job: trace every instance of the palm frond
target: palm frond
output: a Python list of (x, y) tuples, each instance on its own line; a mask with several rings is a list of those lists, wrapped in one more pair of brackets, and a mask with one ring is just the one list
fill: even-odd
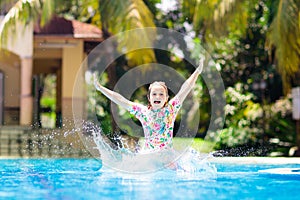
[(40, 5), (41, 7), (41, 18), (40, 25), (43, 26), (50, 20), (52, 16), (55, 11), (55, 4), (54, 2), (56, 1), (47, 0), (41, 1), (42, 4)]
[(296, 72), (300, 71), (300, 18), (299, 20), (300, 12), (300, 0), (280, 0), (278, 5), (278, 9), (276, 15), (273, 20), (271, 25), (267, 37), (267, 46), (269, 47), (269, 51), (275, 50), (275, 58), (277, 62), (277, 66), (278, 70), (281, 75), (283, 82), (285, 92), (289, 91), (291, 86), (291, 82), (295, 77)]
[(9, 11), (5, 16), (3, 20), (0, 25), (0, 47), (6, 45), (7, 43), (8, 36), (13, 37), (17, 28), (17, 26), (21, 25), (25, 26), (31, 22), (37, 20), (39, 16), (41, 16), (41, 20), (43, 23), (50, 19), (50, 17), (53, 12), (54, 8), (53, 4), (51, 0), (42, 0), (44, 1), (36, 0), (19, 0)]
[(200, 31), (200, 28), (204, 28), (206, 32), (206, 35), (210, 35), (210, 37), (225, 35), (231, 30), (240, 30), (242, 33), (245, 29), (247, 24), (248, 15), (248, 11), (254, 3), (250, 4), (249, 1), (231, 0), (198, 0), (197, 3), (194, 15), (193, 22), (195, 30), (198, 32)]
[[(155, 57), (153, 49), (145, 49), (144, 46), (151, 46), (156, 36), (154, 32), (146, 29), (148, 27), (155, 27), (152, 14), (148, 8), (143, 1), (137, 0), (130, 0), (126, 1), (122, 0), (117, 0), (113, 1), (107, 0), (101, 0), (100, 3), (100, 10), (102, 21), (102, 26), (107, 29), (110, 33), (114, 34), (123, 33), (119, 35), (119, 40), (118, 47), (120, 51), (126, 49), (126, 55), (129, 64), (133, 66), (147, 63), (155, 61)], [(140, 29), (137, 31), (129, 31), (134, 29)]]

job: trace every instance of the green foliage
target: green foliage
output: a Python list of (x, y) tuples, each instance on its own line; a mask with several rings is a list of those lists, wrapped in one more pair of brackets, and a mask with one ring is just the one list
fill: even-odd
[(226, 101), (225, 112), (225, 128), (215, 133), (209, 133), (206, 137), (213, 140), (216, 144), (217, 148), (229, 147), (233, 147), (237, 145), (243, 144), (252, 143), (258, 139), (263, 132), (262, 128), (256, 127), (258, 119), (262, 117), (262, 110), (261, 106), (257, 103), (253, 103), (253, 94), (245, 91), (243, 84), (238, 83), (233, 87), (228, 87), (225, 92)]
[(280, 72), (283, 82), (284, 88), (286, 93), (288, 93), (291, 87), (293, 81), (299, 80), (300, 75), (296, 76), (294, 75), (298, 72), (299, 74), (300, 62), (300, 19), (299, 15), (300, 11), (300, 0), (278, 0), (272, 4), (276, 9), (270, 27), (269, 27), (267, 44), (271, 55), (275, 49), (275, 58), (278, 64), (278, 71)]
[(195, 32), (203, 37), (206, 42), (214, 43), (220, 36), (229, 34), (231, 31), (235, 31), (237, 30), (244, 33), (245, 27), (249, 14), (248, 10), (252, 8), (256, 1), (242, 1), (230, 0), (232, 1), (224, 0), (198, 1), (196, 0), (181, 0), (182, 8), (182, 14), (187, 21), (193, 24)]
[(101, 21), (99, 9), (99, 1), (97, 0), (68, 0), (70, 1), (55, 0), (57, 5), (55, 13), (64, 17), (68, 19), (74, 19), (79, 20), (79, 21), (93, 24), (99, 27), (101, 27)]
[(287, 142), (293, 144), (295, 143), (296, 139), (296, 129), (294, 120), (292, 118), (292, 100), (290, 94), (289, 96), (282, 98), (271, 104), (264, 107), (265, 111), (265, 118), (266, 118), (264, 126), (265, 128), (265, 133), (268, 138), (274, 138), (278, 139), (278, 143), (281, 142)]
[[(249, 15), (248, 23), (245, 36), (238, 31), (233, 31), (226, 37), (222, 38), (216, 42), (216, 48), (212, 54), (221, 69), (222, 76), (227, 90), (226, 120), (224, 129), (216, 133), (212, 133), (208, 136), (213, 138), (217, 144), (217, 148), (232, 147), (252, 143), (268, 142), (269, 139), (275, 138), (282, 142), (289, 142), (293, 143), (295, 140), (295, 126), (291, 116), (291, 106), (289, 106), (290, 99), (277, 100), (282, 94), (281, 80), (276, 70), (276, 65), (270, 63), (270, 58), (265, 47), (266, 36), (271, 17), (274, 14), (269, 0), (263, 0), (254, 6)], [(266, 82), (266, 88), (257, 89), (253, 86), (260, 83)], [(237, 90), (237, 81), (244, 90)], [(238, 96), (242, 101), (237, 103), (235, 100)], [(228, 94), (233, 95), (228, 100)], [(281, 115), (282, 112), (287, 113), (286, 115)], [(279, 111), (279, 107), (283, 111)]]
[(56, 75), (52, 74), (50, 74), (48, 75), (42, 78), (42, 79), (44, 83), (43, 88), (43, 93), (40, 102), (40, 106), (43, 108), (50, 108), (52, 112), (56, 113), (55, 112), (56, 108)]
[(204, 153), (208, 153), (212, 152), (212, 151), (214, 148), (214, 143), (200, 138), (195, 138), (191, 146), (191, 147), (199, 152)]
[[(99, 6), (103, 30), (110, 34), (114, 34), (123, 33), (118, 35), (117, 34), (118, 40), (118, 50), (122, 52), (122, 50), (126, 49), (126, 56), (129, 66), (135, 66), (147, 63), (155, 62), (156, 60), (153, 49), (145, 49), (144, 46), (150, 46), (154, 40), (156, 35), (155, 29), (155, 25), (153, 19), (153, 15), (143, 1), (139, 0), (117, 0), (113, 1), (109, 0), (99, 0)], [(140, 31), (129, 32), (133, 29), (139, 29)], [(153, 27), (153, 30), (144, 29), (148, 27)], [(132, 42), (134, 37), (135, 42)]]
[(56, 103), (56, 99), (53, 97), (44, 97), (42, 98), (40, 104), (41, 102), (41, 107), (50, 108), (51, 108), (52, 111), (55, 111)]
[(276, 101), (277, 102), (266, 105), (261, 105), (253, 101), (254, 95), (246, 91), (243, 84), (238, 83), (233, 87), (228, 87), (225, 92), (226, 98), (225, 115), (226, 113), (225, 126), (221, 131), (207, 134), (207, 138), (216, 143), (215, 149), (219, 149), (244, 145), (255, 144), (265, 142), (269, 142), (269, 139), (274, 140), (275, 137), (278, 141), (277, 143), (284, 142), (295, 143), (295, 126), (291, 118), (292, 110), (291, 99), (287, 97)]
[[(100, 92), (96, 91), (94, 87), (93, 80), (91, 72), (87, 72), (87, 81), (86, 79), (87, 87), (87, 91), (88, 99), (87, 97), (88, 103), (87, 101), (88, 109), (88, 120), (92, 120), (95, 121), (95, 114), (100, 124), (99, 125), (102, 129), (105, 134), (110, 134), (112, 131), (111, 125), (111, 121), (110, 106), (109, 108), (110, 103), (108, 99), (102, 94)], [(104, 73), (99, 80), (100, 84), (105, 85), (108, 83), (107, 74)]]
[(17, 28), (17, 26), (25, 26), (29, 24), (38, 20), (38, 17), (40, 17), (40, 21), (41, 25), (44, 25), (51, 17), (54, 11), (54, 1), (50, 0), (20, 0), (16, 2), (16, 3), (9, 11), (5, 16), (4, 20), (5, 21), (1, 23), (0, 30), (0, 47), (2, 46), (6, 46), (7, 44), (8, 37), (15, 35)]

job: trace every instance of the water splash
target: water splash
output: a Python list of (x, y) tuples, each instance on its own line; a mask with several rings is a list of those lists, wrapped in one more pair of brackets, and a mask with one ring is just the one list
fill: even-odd
[[(109, 138), (105, 135), (100, 127), (89, 121), (84, 121), (81, 125), (81, 137), (86, 147), (94, 157), (101, 160), (104, 166), (113, 169), (114, 171), (125, 172), (133, 174), (143, 174), (151, 172), (157, 172), (163, 170), (170, 170), (181, 176), (188, 176), (192, 174), (196, 176), (205, 174), (205, 177), (215, 177), (217, 170), (208, 160), (213, 155), (202, 154), (191, 148), (180, 150), (170, 149), (166, 150), (162, 150), (155, 152), (151, 152), (143, 150), (137, 151), (139, 144), (135, 144), (134, 146), (127, 145), (119, 134), (112, 138)], [(77, 132), (78, 128), (76, 128)]]
[(217, 168), (213, 164), (209, 162), (209, 159), (213, 157), (213, 155), (211, 154), (202, 154), (192, 148), (189, 148), (187, 152), (183, 154), (177, 162), (178, 166), (176, 170), (177, 174), (183, 178), (194, 179), (199, 179), (216, 178), (217, 170)]

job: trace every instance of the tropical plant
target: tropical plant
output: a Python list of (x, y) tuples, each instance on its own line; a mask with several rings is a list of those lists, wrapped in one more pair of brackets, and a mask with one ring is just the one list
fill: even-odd
[(264, 125), (265, 129), (265, 133), (268, 138), (277, 138), (275, 139), (279, 142), (276, 143), (286, 143), (286, 145), (294, 145), (296, 140), (296, 134), (295, 136), (296, 129), (295, 124), (292, 119), (292, 101), (291, 94), (287, 96), (282, 98), (271, 104), (264, 106), (265, 114), (265, 123)]
[(257, 126), (258, 120), (262, 119), (263, 113), (262, 107), (257, 103), (254, 102), (254, 95), (245, 91), (244, 84), (240, 83), (236, 83), (234, 87), (228, 87), (225, 92), (226, 101), (225, 112), (225, 126), (222, 130), (215, 132), (210, 132), (207, 136), (207, 138), (212, 140), (212, 141), (216, 142), (216, 148), (234, 147), (238, 145), (242, 145), (256, 142), (262, 138), (263, 130), (261, 126)]
[[(151, 44), (155, 37), (154, 32), (144, 31), (139, 32), (140, 36), (133, 35), (128, 30), (139, 28), (142, 30), (146, 27), (155, 27), (152, 14), (143, 1), (137, 0), (130, 0), (126, 1), (120, 0), (116, 0), (112, 1), (108, 0), (90, 0), (86, 1), (80, 0), (67, 1), (53, 0), (20, 0), (18, 1), (6, 0), (1, 3), (16, 2), (6, 15), (0, 29), (0, 44), (5, 45), (11, 27), (14, 31), (19, 22), (24, 25), (26, 25), (31, 22), (36, 22), (39, 17), (41, 25), (43, 25), (51, 19), (52, 15), (57, 14), (65, 14), (71, 17), (77, 17), (83, 20), (89, 19), (103, 29), (106, 34), (113, 35), (123, 32), (122, 37), (118, 42), (118, 49), (127, 49), (126, 55), (129, 64), (132, 66), (143, 64), (155, 61), (155, 56), (153, 50), (149, 49), (144, 49), (137, 51), (133, 51), (145, 45), (145, 43)], [(137, 41), (132, 42), (133, 38), (144, 38)]]
[(252, 8), (255, 2), (251, 1), (223, 0), (204, 1), (192, 0), (181, 0), (182, 6), (183, 17), (193, 24), (194, 29), (199, 36), (207, 43), (207, 49), (212, 45), (214, 46), (214, 42), (220, 37), (226, 35), (232, 31), (239, 31), (241, 35), (243, 32), (244, 34), (247, 23), (248, 14), (249, 14), (248, 10)]
[(273, 53), (275, 54), (274, 58), (277, 63), (277, 68), (282, 77), (285, 93), (289, 92), (293, 82), (299, 86), (300, 74), (300, 25), (300, 0), (276, 0), (270, 2), (273, 14), (270, 20), (272, 20), (267, 37), (268, 41), (267, 43), (271, 57)]
[[(225, 94), (226, 98), (225, 115), (226, 113), (225, 126), (223, 129), (216, 132), (210, 132), (207, 136), (208, 140), (215, 142), (215, 148), (218, 149), (235, 148), (245, 146), (257, 146), (257, 150), (259, 145), (267, 143), (270, 149), (266, 149), (262, 152), (269, 153), (272, 151), (281, 151), (282, 155), (287, 155), (287, 149), (295, 142), (295, 126), (291, 119), (292, 110), (291, 99), (290, 97), (286, 97), (268, 105), (262, 105), (254, 102), (255, 99), (253, 94), (246, 91), (245, 88), (246, 85), (238, 83), (231, 87), (227, 87)], [(265, 146), (261, 146), (260, 148), (265, 148)]]
[(188, 19), (193, 25), (198, 34), (205, 40), (212, 41), (212, 45), (216, 40), (216, 36), (219, 37), (233, 31), (236, 32), (245, 33), (245, 29), (248, 21), (247, 20), (249, 16), (249, 9), (253, 9), (253, 6), (257, 6), (265, 4), (264, 9), (270, 9), (270, 14), (264, 18), (271, 26), (267, 26), (268, 31), (266, 44), (269, 49), (269, 55), (276, 63), (277, 69), (281, 75), (283, 81), (284, 91), (288, 93), (292, 84), (299, 85), (300, 75), (299, 69), (300, 65), (300, 25), (300, 20), (299, 16), (300, 2), (299, 0), (280, 0), (270, 1), (272, 0), (241, 1), (231, 0), (233, 1), (221, 0), (206, 1), (188, 0), (182, 0), (182, 7), (183, 17)]
[(12, 8), (8, 11), (3, 20), (0, 26), (0, 47), (5, 46), (7, 42), (7, 38), (12, 35), (13, 33), (14, 35), (18, 25), (22, 25), (26, 26), (30, 23), (35, 22), (40, 16), (40, 21), (41, 25), (44, 25), (51, 17), (54, 11), (54, 6), (53, 1), (49, 0), (40, 1), (38, 0), (31, 1), (29, 0), (22, 1), (4, 0), (0, 6), (6, 4), (10, 4), (10, 5), (16, 2)]

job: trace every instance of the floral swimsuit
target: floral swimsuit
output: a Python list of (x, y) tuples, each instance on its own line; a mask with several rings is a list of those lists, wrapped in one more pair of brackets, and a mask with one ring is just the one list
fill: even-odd
[(134, 103), (128, 111), (135, 116), (141, 123), (144, 131), (145, 139), (144, 149), (152, 151), (160, 150), (165, 148), (172, 147), (172, 143), (174, 123), (178, 112), (181, 106), (181, 103), (178, 98), (174, 97), (176, 98), (171, 99), (166, 106), (160, 109), (156, 110), (152, 110), (152, 109), (140, 104)]

